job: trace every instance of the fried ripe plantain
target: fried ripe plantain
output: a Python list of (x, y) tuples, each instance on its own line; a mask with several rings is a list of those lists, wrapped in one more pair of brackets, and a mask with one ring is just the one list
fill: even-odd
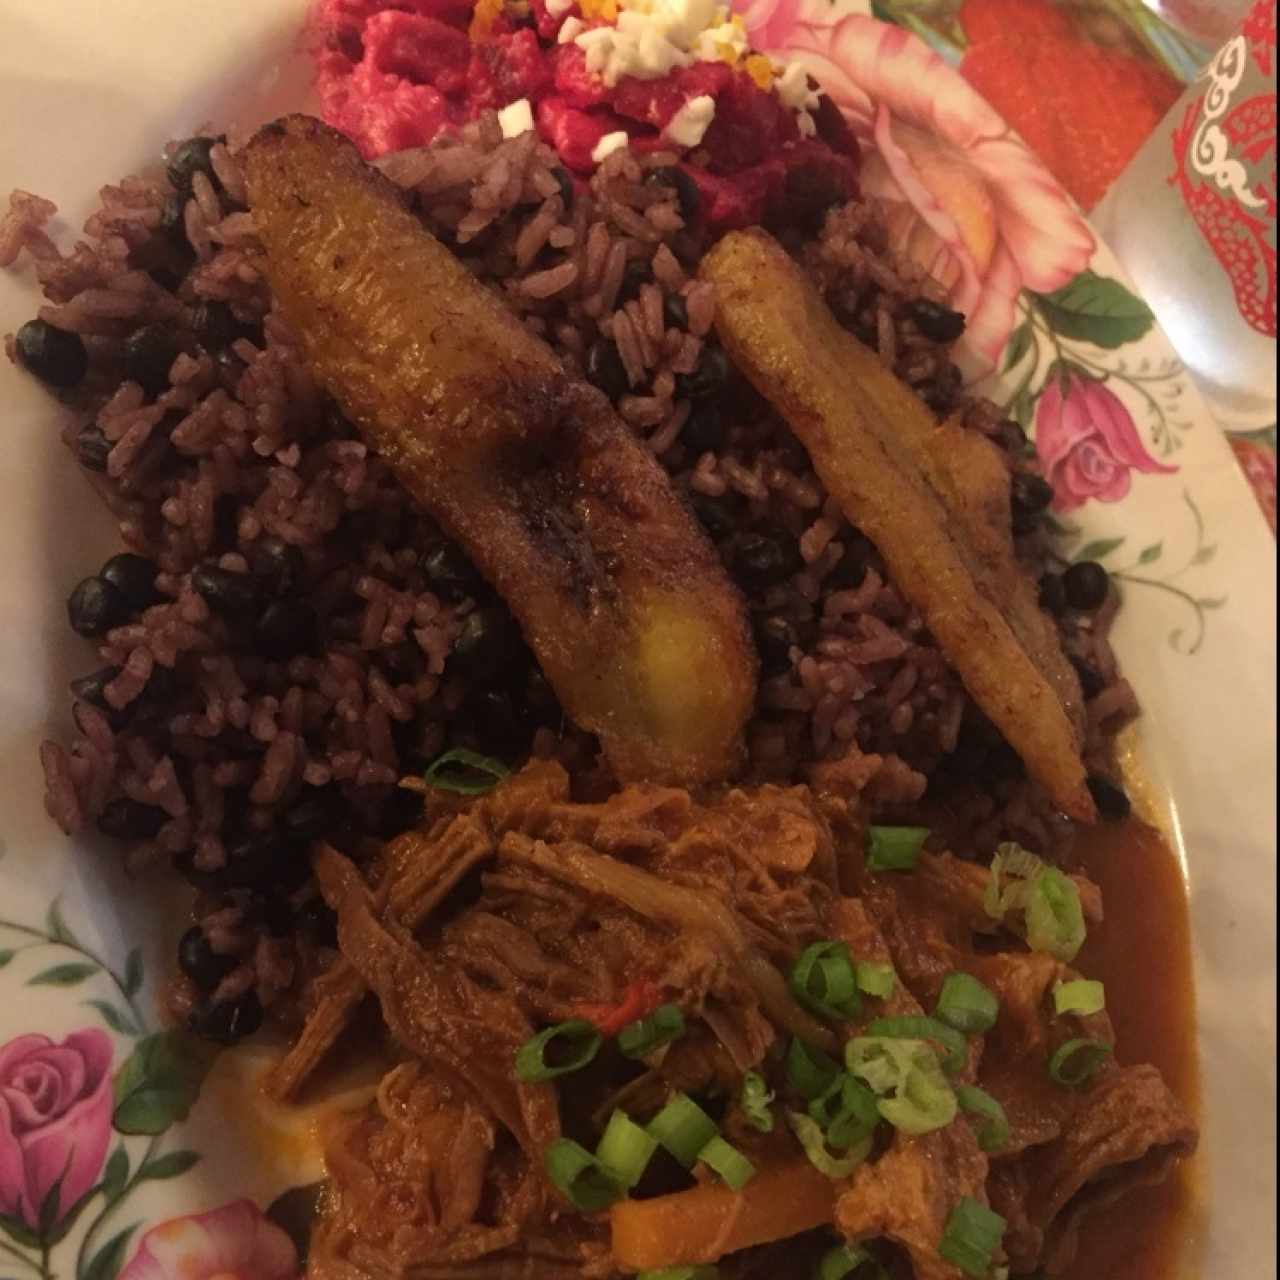
[(808, 449), (819, 474), (846, 514), (878, 547), (903, 594), (919, 608), (938, 643), (976, 701), (1023, 759), (1029, 771), (1064, 812), (1088, 822), (1096, 816), (1082, 760), (1083, 712), (1080, 685), (1013, 549), (1009, 517), (1009, 477), (993, 446), (954, 422), (938, 425), (925, 405), (866, 348), (838, 324), (811, 282), (775, 241), (762, 231), (731, 232), (704, 258), (700, 275), (717, 286), (717, 332), (736, 364), (784, 417)]
[(754, 701), (757, 666), (742, 602), (711, 547), (655, 462), (596, 389), (569, 377), (554, 354), (422, 227), (391, 183), (364, 163), (351, 143), (313, 118), (293, 116), (263, 128), (244, 154), (250, 202), (267, 255), (267, 275), (311, 371), (420, 504), (458, 541), (510, 606), (570, 718), (598, 735), (618, 777), (690, 783), (726, 777), (740, 760), (742, 727)]

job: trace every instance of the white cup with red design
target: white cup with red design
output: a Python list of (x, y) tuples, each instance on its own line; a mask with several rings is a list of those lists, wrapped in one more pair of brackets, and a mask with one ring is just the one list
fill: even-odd
[(1234, 431), (1258, 430), (1276, 422), (1276, 199), (1276, 20), (1274, 0), (1255, 0), (1236, 35), (1223, 44), (1095, 210), (1091, 220), (1128, 271), (1224, 428)]

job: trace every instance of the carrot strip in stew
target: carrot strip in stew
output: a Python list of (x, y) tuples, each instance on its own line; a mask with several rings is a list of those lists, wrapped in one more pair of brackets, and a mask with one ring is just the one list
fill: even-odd
[(792, 1236), (831, 1222), (834, 1213), (835, 1184), (805, 1160), (762, 1170), (740, 1193), (712, 1184), (648, 1200), (621, 1200), (611, 1208), (612, 1250), (615, 1263), (623, 1270), (635, 1271), (714, 1262), (729, 1253)]

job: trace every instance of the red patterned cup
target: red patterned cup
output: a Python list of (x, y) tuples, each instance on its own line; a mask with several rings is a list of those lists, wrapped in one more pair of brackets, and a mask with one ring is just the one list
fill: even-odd
[(1134, 280), (1226, 429), (1253, 430), (1276, 422), (1276, 234), (1277, 192), (1276, 127), (1276, 18), (1273, 0), (1256, 0), (1238, 33), (1221, 47), (1096, 210), (1093, 220)]

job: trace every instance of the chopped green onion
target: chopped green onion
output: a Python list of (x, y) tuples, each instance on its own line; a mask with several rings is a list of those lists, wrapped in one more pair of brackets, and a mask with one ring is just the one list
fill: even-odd
[(964, 1197), (957, 1205), (948, 1218), (938, 1249), (939, 1254), (975, 1280), (986, 1280), (992, 1264), (993, 1255), (1000, 1246), (1006, 1226), (1006, 1219), (972, 1198)]
[(869, 1085), (876, 1094), (884, 1095), (899, 1085), (913, 1065), (917, 1047), (922, 1042), (864, 1037), (852, 1038), (846, 1045), (845, 1058), (847, 1068)]
[(702, 1150), (718, 1133), (717, 1124), (686, 1094), (677, 1094), (646, 1126), (650, 1134), (675, 1158), (687, 1169), (692, 1168)]
[(660, 1047), (681, 1037), (685, 1031), (685, 1020), (679, 1007), (673, 1004), (664, 1004), (655, 1009), (652, 1014), (628, 1024), (617, 1035), (617, 1047), (624, 1056), (637, 1059), (645, 1057)]
[(953, 971), (944, 979), (935, 1010), (935, 1016), (955, 1030), (968, 1034), (977, 1034), (989, 1030), (998, 1018), (999, 1002), (994, 993), (978, 980), (967, 973)]
[(1101, 1012), (1105, 1007), (1105, 988), (1102, 981), (1079, 979), (1056, 984), (1053, 993), (1055, 1010), (1058, 1015), (1076, 1014), (1082, 1016), (1088, 1016)]
[(791, 989), (800, 1003), (815, 1015), (831, 1020), (848, 1020), (858, 1016), (861, 1005), (853, 963), (846, 942), (826, 940), (815, 943), (805, 949), (793, 967), (790, 976)]
[(827, 1143), (833, 1149), (844, 1150), (865, 1139), (873, 1132), (880, 1120), (877, 1097), (873, 1091), (851, 1074), (842, 1074), (823, 1095), (809, 1103), (808, 1114), (825, 1130)]
[(829, 1250), (820, 1260), (815, 1272), (814, 1280), (844, 1280), (851, 1276), (858, 1280), (888, 1280), (887, 1273), (865, 1248), (858, 1245), (844, 1244)]
[(788, 1112), (788, 1121), (814, 1167), (832, 1179), (847, 1177), (865, 1160), (871, 1149), (871, 1138), (866, 1139), (854, 1147), (844, 1157), (835, 1157), (827, 1149), (825, 1136), (819, 1124), (807, 1115), (795, 1112)]
[(596, 1159), (608, 1170), (617, 1176), (624, 1187), (630, 1189), (637, 1185), (658, 1146), (657, 1139), (633, 1121), (622, 1110), (615, 1110), (596, 1149)]
[(858, 962), (855, 967), (856, 979), (859, 990), (868, 995), (878, 998), (886, 998), (892, 994), (895, 987), (896, 977), (893, 966), (888, 963)]
[(868, 1083), (880, 1097), (877, 1106), (881, 1116), (901, 1132), (918, 1135), (942, 1128), (954, 1121), (957, 1109), (956, 1096), (946, 1079), (933, 1048), (923, 1040), (916, 1040), (866, 1036), (853, 1038), (846, 1047), (846, 1060), (851, 1072)]
[(811, 1101), (825, 1092), (840, 1073), (839, 1065), (820, 1049), (806, 1044), (797, 1038), (793, 1038), (788, 1048), (785, 1066), (788, 1081), (792, 1088), (804, 1098)]
[(976, 1136), (980, 1150), (990, 1153), (1003, 1148), (1008, 1141), (1010, 1129), (1004, 1109), (996, 1099), (977, 1086), (963, 1084), (955, 1087), (957, 1101), (963, 1110), (979, 1117), (982, 1122), (978, 1128)]
[(698, 1154), (698, 1159), (714, 1171), (733, 1191), (739, 1191), (756, 1176), (756, 1168), (746, 1156), (721, 1137), (717, 1136), (709, 1141)]
[(715, 1265), (694, 1265), (648, 1270), (638, 1273), (634, 1280), (719, 1280), (720, 1272)]
[(870, 871), (909, 871), (915, 869), (921, 849), (930, 832), (928, 827), (874, 826), (868, 828), (867, 836), (866, 865)]
[[(1038, 874), (1046, 865), (1040, 858), (1013, 842), (999, 844), (991, 865), (989, 881), (984, 894), (984, 909), (994, 920), (1002, 920), (1009, 910), (1021, 905), (1026, 889), (1026, 882)], [(1002, 879), (1006, 875), (1020, 882), (1002, 889)]]
[[(510, 770), (500, 761), (463, 748), (455, 748), (443, 753), (432, 762), (423, 774), (424, 782), (430, 787), (466, 795), (481, 795), (493, 790), (501, 781), (510, 776)], [(488, 777), (476, 777), (477, 773)]]
[(1047, 867), (1032, 881), (1026, 907), (1026, 941), (1032, 950), (1049, 953), (1066, 964), (1075, 958), (1085, 940), (1086, 932), (1078, 889), (1071, 879), (1055, 868)]
[[(573, 1019), (544, 1030), (527, 1041), (517, 1052), (515, 1060), (516, 1075), (522, 1082), (543, 1082), (580, 1069), (594, 1059), (602, 1042), (601, 1034), (592, 1023), (579, 1019)], [(560, 1053), (562, 1059), (555, 1063), (547, 1062), (547, 1054), (553, 1047)]]
[(771, 1133), (774, 1127), (774, 1117), (769, 1105), (774, 1101), (775, 1093), (769, 1090), (763, 1077), (758, 1072), (747, 1072), (743, 1079), (740, 1102), (745, 1118), (751, 1127), (762, 1133)]
[(943, 1066), (950, 1075), (962, 1070), (968, 1061), (968, 1047), (963, 1035), (936, 1018), (918, 1015), (907, 1015), (896, 1017), (875, 1019), (865, 1028), (864, 1035), (872, 1037), (919, 1039), (935, 1042), (947, 1051)]
[(1090, 1081), (1102, 1063), (1112, 1051), (1112, 1046), (1100, 1041), (1087, 1038), (1077, 1038), (1066, 1041), (1049, 1059), (1048, 1073), (1053, 1082), (1072, 1088), (1082, 1088)]
[(594, 1156), (574, 1141), (562, 1138), (547, 1147), (544, 1158), (547, 1173), (553, 1183), (575, 1207), (584, 1212), (595, 1212), (608, 1206), (623, 1196), (625, 1189), (620, 1179)]

